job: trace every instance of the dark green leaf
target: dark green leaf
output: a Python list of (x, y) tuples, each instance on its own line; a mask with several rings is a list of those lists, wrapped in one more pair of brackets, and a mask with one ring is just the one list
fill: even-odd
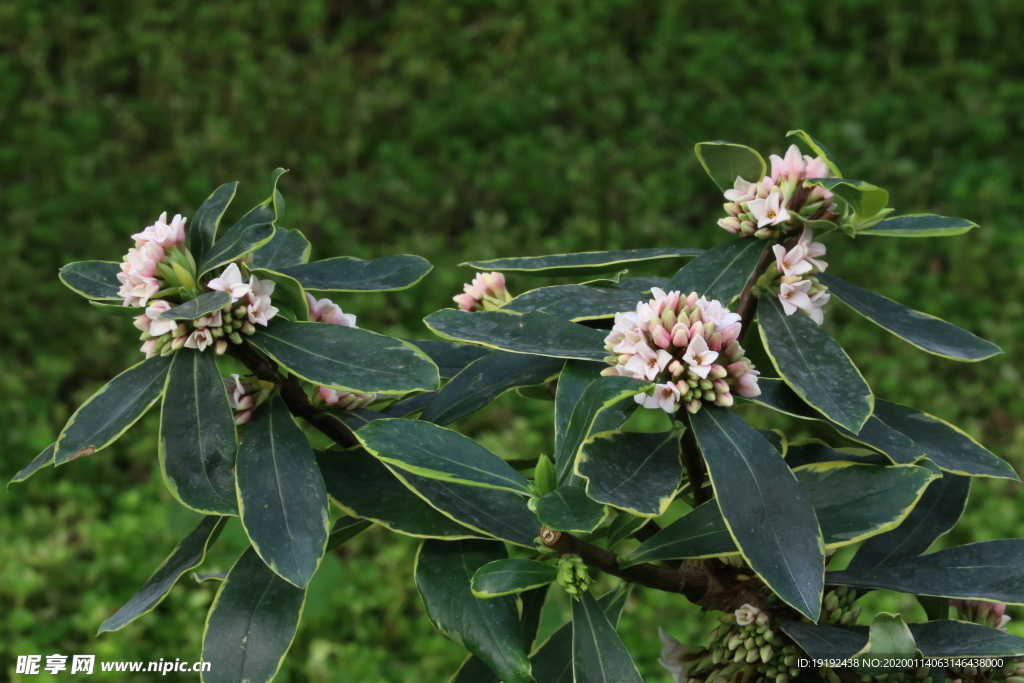
[(403, 469), (418, 475), (451, 482), (531, 494), (532, 487), (529, 481), (497, 456), (473, 440), (458, 433), (427, 422), (400, 418), (393, 418), (374, 421), (358, 430), (355, 435), (369, 452), (389, 465)]
[(835, 177), (842, 178), (842, 175), (832, 152), (819, 141), (812, 137), (804, 131), (799, 129), (790, 131), (786, 134), (786, 137), (796, 136), (809, 146), (814, 154), (821, 157)]
[(778, 623), (785, 634), (791, 638), (812, 658), (845, 660), (851, 657), (862, 649), (867, 642), (867, 629), (852, 630), (838, 627), (779, 619)]
[(97, 261), (84, 261), (66, 264), (59, 271), (59, 279), (71, 290), (89, 299), (110, 300), (123, 300), (118, 294), (121, 285), (116, 275), (121, 272), (120, 264), (115, 262)]
[[(836, 548), (851, 544), (866, 537), (897, 527), (914, 507), (934, 473), (924, 468), (912, 466), (884, 467), (841, 462), (834, 462), (797, 468), (794, 472), (818, 519), (826, 548)], [(714, 501), (708, 501), (663, 529), (638, 547), (619, 557), (620, 566), (627, 567), (643, 562), (688, 558), (705, 558), (737, 553), (736, 546)]]
[(254, 411), (253, 417), (247, 425), (237, 454), (236, 475), (239, 510), (242, 523), (255, 550), (273, 571), (294, 585), (304, 587), (309, 583), (324, 553), (330, 524), (330, 517), (327, 496), (314, 454), (301, 428), (297, 425), (283, 399), (276, 395)]
[(221, 585), (207, 618), (201, 659), (211, 664), (211, 669), (202, 674), (202, 683), (268, 683), (276, 674), (293, 640), (302, 612), (306, 591), (287, 582), (268, 568), (251, 546), (242, 554)]
[(590, 533), (604, 521), (608, 514), (607, 508), (591, 499), (581, 488), (572, 486), (563, 486), (544, 495), (536, 501), (536, 511), (539, 521), (547, 527), (557, 530), (575, 533)]
[(613, 548), (617, 543), (630, 537), (648, 522), (648, 518), (634, 515), (626, 512), (619, 512), (609, 527), (607, 542), (609, 549)]
[(811, 619), (818, 618), (823, 587), (824, 549), (818, 524), (812, 505), (792, 472), (778, 453), (756, 430), (730, 410), (707, 406), (689, 419), (705, 460), (718, 502), (731, 535), (750, 566), (780, 598)]
[(469, 313), (452, 309), (443, 309), (427, 316), (423, 321), (435, 334), (446, 339), (477, 343), (487, 347), (525, 354), (586, 360), (603, 360), (608, 353), (603, 349), (606, 333), (541, 312), (519, 314), (505, 310)]
[(338, 257), (295, 266), (284, 269), (284, 273), (296, 279), (305, 289), (328, 292), (395, 291), (408, 288), (420, 281), (432, 268), (431, 264), (421, 257), (412, 255), (393, 255), (366, 261), (351, 257)]
[(161, 313), (159, 317), (166, 320), (181, 320), (185, 321), (194, 320), (205, 315), (216, 312), (231, 303), (231, 295), (223, 291), (211, 291), (202, 294), (195, 298)]
[(948, 359), (973, 362), (986, 359), (1002, 352), (999, 347), (961, 328), (930, 315), (913, 310), (887, 298), (873, 293), (846, 282), (837, 277), (822, 273), (816, 277), (827, 286), (831, 294), (874, 323), (922, 350)]
[(309, 321), (309, 304), (302, 286), (293, 277), (271, 270), (254, 268), (250, 272), (260, 280), (268, 280), (275, 283), (273, 294), (275, 305), (286, 304), (294, 313), (295, 321)]
[(871, 447), (887, 455), (894, 463), (901, 464), (913, 463), (926, 456), (924, 451), (908, 437), (893, 429), (873, 415), (865, 423), (858, 434), (828, 420), (820, 413), (809, 406), (782, 380), (769, 378), (759, 378), (758, 384), (761, 394), (748, 400), (788, 415), (802, 419), (811, 419), (823, 421), (845, 437)]
[(238, 185), (237, 181), (223, 184), (212, 193), (196, 211), (189, 222), (188, 248), (197, 263), (202, 261), (204, 255), (210, 251), (216, 239), (216, 233), (223, 216), (235, 195)]
[(766, 247), (765, 241), (752, 237), (744, 237), (729, 241), (705, 252), (682, 268), (672, 277), (666, 288), (673, 290), (679, 290), (684, 298), (693, 291), (710, 299), (716, 299), (727, 305), (739, 295), (754, 271), (760, 258)]
[(573, 624), (572, 650), (573, 654), (573, 683), (642, 683), (642, 679), (617, 633), (592, 593), (588, 591), (581, 594), (572, 604)]
[(482, 599), (474, 597), (471, 591), (471, 582), (474, 572), (489, 562), (507, 558), (507, 553), (500, 543), (479, 540), (441, 541), (428, 539), (423, 542), (416, 560), (415, 579), (431, 622), (434, 626), (485, 662), (507, 683), (533, 683), (530, 663), (523, 642), (515, 598), (511, 596)]
[(971, 478), (948, 473), (930, 484), (921, 499), (903, 523), (893, 530), (866, 540), (849, 564), (848, 569), (866, 569), (878, 567), (923, 553), (940, 537), (952, 529), (963, 513), (970, 493)]
[(425, 409), (433, 400), (436, 396), (438, 392), (424, 392), (415, 394), (408, 398), (397, 401), (382, 409), (381, 414), (385, 417), (404, 417)]
[(494, 351), (472, 362), (441, 389), (423, 412), (422, 419), (442, 426), (461, 419), (485, 407), (501, 395), (514, 388), (533, 385), (548, 381), (558, 375), (564, 363), (561, 359), (498, 351)]
[(437, 510), (454, 521), (476, 532), (529, 548), (535, 548), (540, 525), (535, 515), (528, 509), (526, 501), (519, 495), (511, 492), (452, 483), (416, 475), (404, 470), (389, 467), (393, 474)]
[(414, 345), (424, 352), (439, 368), (440, 376), (447, 379), (455, 376), (471, 363), (493, 352), (476, 344), (460, 343), (441, 340), (405, 340), (410, 344)]
[(559, 483), (565, 483), (573, 471), (578, 454), (586, 439), (593, 433), (614, 430), (621, 426), (637, 406), (632, 397), (651, 387), (651, 383), (622, 376), (600, 376), (583, 391), (574, 407), (560, 444), (556, 445), (555, 461)]
[(944, 620), (949, 616), (950, 603), (948, 599), (928, 596), (916, 596), (919, 603), (925, 612), (928, 621)]
[[(787, 452), (786, 461), (792, 470), (805, 465), (838, 462), (846, 462), (888, 466), (891, 462), (886, 456), (861, 449), (836, 450), (823, 443), (813, 441), (805, 443), (795, 444)], [(854, 450), (863, 451), (859, 453), (850, 452)]]
[[(599, 377), (601, 370), (608, 366), (604, 364), (586, 361), (571, 360), (566, 362), (558, 379), (555, 396), (554, 417), (555, 436), (554, 441), (556, 466), (560, 464), (557, 473), (564, 477), (575, 478), (571, 473), (575, 452), (570, 455), (564, 448), (563, 444), (573, 411), (587, 387)], [(582, 440), (574, 446), (577, 451)], [(557, 456), (562, 452), (562, 460)]]
[(114, 441), (146, 413), (149, 409), (162, 395), (167, 372), (171, 363), (171, 357), (161, 357), (157, 356), (136, 364), (115, 377), (77, 409), (60, 434), (54, 448), (54, 461), (57, 466), (79, 457), (90, 455), (104, 448)]
[(287, 171), (277, 168), (271, 175), (271, 196), (252, 209), (221, 236), (199, 262), (199, 275), (203, 275), (211, 270), (237, 260), (250, 253), (257, 250), (272, 240), (275, 230), (274, 225), (279, 218), (279, 209), (283, 211), (283, 200), (276, 187), (279, 179)]
[(191, 577), (196, 583), (202, 583), (210, 581), (219, 583), (225, 581), (228, 571), (223, 572), (203, 573), (192, 572)]
[(733, 189), (736, 178), (740, 177), (749, 182), (760, 182), (767, 174), (767, 164), (757, 151), (744, 145), (722, 141), (700, 142), (695, 147), (696, 156), (704, 169), (722, 191)]
[(346, 514), (369, 520), (393, 531), (415, 537), (448, 538), (479, 538), (480, 534), (458, 524), (431, 506), (395, 477), (385, 465), (361, 448), (353, 448), (342, 451), (318, 451), (316, 457), (327, 492)]
[(518, 593), (549, 584), (555, 580), (558, 570), (554, 565), (527, 559), (500, 559), (481, 566), (473, 575), (471, 587), (473, 595), (480, 599)]
[(161, 423), (159, 447), (159, 462), (169, 489), (177, 500), (191, 509), (208, 514), (234, 515), (238, 513), (233, 470), (237, 445), (233, 415), (214, 355), (191, 349), (181, 349), (174, 354), (166, 385), (165, 396), (161, 409)]
[(827, 179), (808, 179), (808, 183), (822, 187), (832, 192), (846, 202), (853, 209), (856, 219), (860, 220), (869, 219), (876, 216), (887, 207), (889, 196), (886, 190), (861, 180), (834, 178)]
[(422, 351), (408, 343), (361, 329), (326, 323), (276, 321), (247, 338), (249, 342), (296, 375), (310, 382), (342, 391), (357, 393), (403, 394), (412, 391), (436, 389), (439, 382), (437, 368)]
[(117, 631), (152, 610), (164, 599), (178, 579), (187, 572), (197, 567), (203, 562), (208, 547), (216, 540), (227, 521), (226, 517), (206, 516), (186, 538), (181, 541), (136, 594), (131, 597), (117, 612), (102, 623), (96, 635), (109, 631)]
[(889, 401), (877, 400), (874, 414), (887, 425), (911, 439), (924, 451), (928, 458), (944, 470), (958, 474), (1019, 480), (1016, 474), (1008, 463), (994, 455), (957, 427), (931, 415)]
[(903, 522), (917, 504), (928, 485), (937, 475), (928, 469), (911, 465), (887, 467), (854, 463), (832, 462), (802, 466), (794, 471), (801, 486), (812, 503), (827, 546), (831, 548), (840, 547), (895, 528)]
[(311, 245), (302, 232), (296, 229), (288, 229), (277, 227), (271, 241), (253, 253), (253, 267), (278, 271), (287, 268), (307, 263), (310, 257)]
[(679, 489), (683, 475), (680, 444), (681, 428), (661, 433), (638, 433), (615, 431), (601, 432), (590, 437), (583, 444), (576, 462), (575, 473), (586, 480), (586, 492), (591, 499), (640, 516), (655, 517), (665, 513)]
[(100, 301), (90, 300), (89, 303), (93, 308), (103, 313), (114, 317), (133, 318), (141, 315), (144, 309), (132, 306), (126, 306), (122, 304), (113, 304), (98, 302)]
[(925, 657), (1018, 657), (1024, 655), (1024, 638), (1009, 634), (999, 630), (976, 624), (946, 619), (908, 625), (916, 641), (917, 647)]
[(528, 291), (518, 296), (501, 309), (525, 313), (535, 311), (541, 311), (567, 320), (578, 321), (612, 318), (617, 313), (635, 310), (638, 302), (649, 300), (651, 287), (645, 278), (627, 278), (616, 284), (588, 285), (573, 284), (545, 287)]
[(829, 572), (830, 583), (861, 588), (876, 588), (937, 597), (976, 599), (1024, 605), (1024, 538), (987, 541), (949, 548), (925, 555), (913, 557), (905, 557), (880, 567)]
[(8, 490), (11, 484), (23, 482), (43, 468), (54, 464), (54, 448), (55, 444), (51, 444), (42, 451), (26, 466), (14, 475), (14, 477), (8, 482)]
[[(554, 632), (537, 650), (532, 656), (533, 673), (537, 683), (573, 683), (572, 648), (573, 627), (571, 620)], [(617, 626), (632, 584), (623, 583), (596, 601), (613, 627)]]
[(762, 297), (758, 310), (758, 319), (762, 341), (773, 363), (783, 379), (804, 401), (830, 419), (854, 433), (858, 433), (871, 415), (874, 398), (870, 388), (850, 358), (837, 342), (807, 316), (800, 312), (787, 316), (776, 297)]
[(371, 526), (372, 522), (348, 516), (345, 516), (338, 519), (330, 531), (326, 548), (327, 553), (339, 547), (347, 541)]
[(513, 272), (525, 275), (537, 275), (549, 277), (574, 276), (585, 276), (606, 273), (632, 264), (651, 260), (673, 258), (685, 258), (699, 255), (703, 250), (684, 248), (652, 248), (648, 249), (561, 254), (532, 257), (506, 258), (482, 261), (471, 261), (459, 264), (479, 270)]
[(912, 214), (887, 218), (864, 230), (858, 231), (858, 234), (901, 237), (945, 237), (963, 235), (979, 225), (965, 219), (946, 217), (928, 214)]

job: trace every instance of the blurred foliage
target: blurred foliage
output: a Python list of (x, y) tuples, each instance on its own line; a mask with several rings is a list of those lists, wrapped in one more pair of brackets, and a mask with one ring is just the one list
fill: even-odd
[[(122, 319), (102, 317), (58, 282), (56, 269), (68, 260), (119, 260), (133, 234), (164, 210), (189, 215), (216, 185), (235, 178), (244, 181), (231, 218), (264, 197), (266, 174), (277, 165), (293, 169), (281, 185), (289, 204), (285, 226), (301, 228), (315, 244), (315, 257), (419, 252), (437, 268), (413, 291), (341, 299), (363, 326), (391, 334), (427, 337), (419, 318), (445, 305), (470, 273), (453, 266), (469, 258), (670, 245), (708, 247), (728, 238), (715, 224), (722, 200), (690, 151), (700, 139), (729, 139), (781, 154), (787, 129), (804, 128), (833, 148), (846, 175), (888, 187), (899, 212), (926, 211), (969, 218), (984, 226), (964, 238), (921, 240), (829, 237), (830, 272), (964, 326), (1001, 345), (1007, 354), (978, 365), (952, 363), (919, 352), (833, 303), (828, 323), (881, 397), (904, 402), (955, 422), (1021, 468), (1024, 463), (1022, 307), (1024, 50), (1014, 31), (1024, 22), (1024, 5), (1013, 0), (943, 2), (866, 0), (750, 2), (510, 0), (155, 2), (9, 0), (0, 4), (0, 193), (4, 239), (0, 243), (0, 307), (14, 318), (0, 329), (0, 474), (7, 478), (51, 441), (73, 409), (136, 356), (136, 331)], [(198, 659), (204, 613), (216, 586), (184, 581), (157, 610), (121, 632), (92, 637), (99, 623), (129, 597), (196, 520), (165, 493), (156, 470), (155, 421), (149, 418), (108, 451), (20, 484), (0, 500), (0, 671), (13, 675), (13, 654), (94, 653), (101, 659)], [(430, 629), (411, 579), (412, 542), (374, 529), (329, 557), (313, 585), (305, 620), (279, 681), (349, 682), (444, 680), (460, 661), (460, 648)], [(459, 425), (502, 454), (519, 456), (551, 448), (550, 406), (505, 398)], [(647, 680), (669, 680), (656, 664), (659, 623), (684, 640), (699, 637), (696, 607), (636, 592), (623, 619), (623, 633)], [(1024, 535), (1018, 485), (977, 481), (968, 515), (949, 542)], [(231, 526), (213, 552), (208, 568), (226, 568), (245, 544), (239, 529)], [(914, 606), (872, 595), (873, 605), (908, 610)], [(522, 292), (536, 282), (512, 277), (509, 288)], [(544, 632), (556, 627), (561, 615), (549, 609)]]

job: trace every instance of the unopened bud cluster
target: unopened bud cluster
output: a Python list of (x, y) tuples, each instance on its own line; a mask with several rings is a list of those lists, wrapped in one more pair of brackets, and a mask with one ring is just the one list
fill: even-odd
[(692, 680), (710, 683), (730, 683), (741, 681), (748, 683), (762, 683), (767, 680), (785, 683), (799, 674), (797, 648), (779, 632), (773, 629), (768, 614), (749, 604), (744, 604), (741, 608), (720, 618), (720, 625), (713, 629), (709, 635), (706, 648), (685, 646), (660, 629), (660, 636), (664, 646), (659, 663), (671, 673), (676, 683)]
[(582, 559), (577, 555), (564, 555), (559, 560), (556, 581), (569, 595), (575, 597), (588, 590), (592, 580)]
[(830, 169), (821, 157), (801, 156), (799, 148), (792, 144), (784, 158), (771, 154), (771, 174), (759, 181), (749, 181), (737, 176), (733, 188), (724, 192), (727, 203), (723, 206), (728, 216), (718, 221), (718, 225), (731, 233), (743, 236), (753, 236), (763, 239), (777, 238), (798, 222), (804, 220), (835, 220), (840, 216), (835, 210), (833, 193), (821, 187), (809, 184), (806, 179), (826, 178), (831, 177)]
[(1005, 631), (1006, 625), (1012, 618), (1005, 614), (1006, 604), (975, 600), (966, 600), (954, 599), (949, 602), (956, 609), (959, 619)]
[[(307, 293), (306, 297), (310, 312), (310, 321), (334, 324), (355, 328), (357, 320), (355, 314), (347, 314), (335, 303), (331, 300), (326, 298), (318, 300)], [(353, 410), (369, 406), (377, 399), (377, 394), (353, 393), (335, 390), (321, 385), (318, 389), (319, 397), (327, 404), (347, 410)]]
[(798, 311), (805, 313), (819, 325), (823, 323), (823, 308), (830, 298), (827, 287), (819, 282), (813, 275), (824, 272), (828, 264), (820, 258), (826, 254), (826, 248), (822, 243), (813, 241), (813, 232), (809, 227), (805, 227), (796, 244), (787, 250), (783, 245), (778, 244), (773, 246), (776, 259), (758, 279), (755, 291), (757, 295), (766, 294), (777, 297), (787, 315), (792, 315)]
[(845, 626), (856, 623), (861, 611), (860, 605), (854, 604), (858, 597), (855, 591), (851, 590), (845, 586), (841, 586), (834, 589), (828, 590), (823, 597), (821, 612), (818, 623), (825, 625), (836, 625)]
[(647, 302), (638, 302), (636, 311), (616, 314), (613, 329), (606, 339), (606, 350), (615, 353), (605, 359), (611, 366), (601, 374), (626, 376), (657, 383), (651, 394), (639, 394), (634, 399), (647, 408), (660, 408), (670, 413), (676, 412), (681, 404), (692, 414), (698, 412), (705, 401), (724, 407), (733, 405), (733, 392), (745, 397), (755, 397), (761, 393), (756, 381), (759, 373), (745, 356), (738, 340), (741, 332), (740, 316), (730, 311), (717, 300), (709, 300), (692, 293), (684, 299), (678, 291), (667, 293), (656, 287), (651, 290), (655, 298)]
[(464, 285), (464, 293), (454, 296), (453, 300), (458, 303), (461, 310), (469, 312), (478, 311), (492, 311), (498, 309), (513, 298), (506, 288), (504, 275), (500, 272), (478, 273), (471, 282)]
[(134, 235), (135, 245), (123, 258), (117, 278), (121, 284), (118, 295), (123, 297), (123, 306), (145, 307), (150, 299), (158, 296), (161, 292), (183, 286), (196, 290), (195, 277), (196, 265), (193, 257), (184, 246), (186, 218), (176, 215), (168, 225), (165, 211), (153, 225)]

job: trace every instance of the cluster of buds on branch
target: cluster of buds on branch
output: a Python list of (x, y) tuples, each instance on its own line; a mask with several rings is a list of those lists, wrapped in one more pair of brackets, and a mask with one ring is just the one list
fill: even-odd
[(798, 652), (796, 646), (784, 640), (783, 636), (771, 627), (770, 615), (747, 603), (732, 613), (719, 618), (720, 625), (711, 631), (706, 648), (685, 646), (659, 628), (659, 634), (664, 645), (659, 663), (672, 674), (674, 683), (683, 683), (690, 680), (712, 683), (730, 683), (735, 680), (759, 683), (769, 679), (779, 683), (786, 683), (800, 673), (797, 666)]
[(464, 285), (464, 293), (454, 296), (453, 300), (458, 303), (461, 310), (469, 312), (497, 310), (513, 298), (506, 288), (504, 275), (500, 272), (478, 273), (471, 282)]
[(677, 412), (681, 403), (691, 415), (699, 411), (704, 401), (727, 407), (733, 404), (733, 392), (745, 397), (755, 397), (761, 393), (756, 381), (759, 373), (745, 356), (739, 341), (742, 326), (739, 315), (730, 311), (717, 300), (709, 300), (692, 293), (684, 299), (678, 291), (667, 293), (656, 287), (651, 290), (655, 298), (647, 302), (638, 302), (636, 311), (616, 314), (614, 327), (606, 339), (605, 349), (615, 354), (605, 358), (611, 366), (601, 374), (626, 376), (658, 383), (651, 394), (639, 394), (634, 399), (647, 408), (660, 408), (670, 413)]
[(585, 564), (578, 555), (565, 555), (559, 558), (556, 582), (572, 597), (576, 597), (582, 593), (588, 591), (592, 580)]
[[(310, 320), (314, 322), (322, 322), (356, 328), (356, 316), (352, 314), (347, 314), (335, 303), (331, 300), (326, 298), (317, 300), (307, 292), (306, 296), (310, 312)], [(376, 394), (354, 393), (335, 390), (324, 386), (319, 386), (318, 391), (321, 400), (330, 405), (335, 405), (346, 410), (354, 410), (371, 405), (377, 398)]]
[(812, 276), (826, 270), (828, 264), (820, 258), (827, 252), (824, 244), (813, 241), (813, 231), (805, 226), (796, 244), (788, 249), (783, 245), (777, 244), (772, 247), (776, 259), (758, 279), (755, 291), (756, 295), (766, 293), (779, 299), (787, 316), (800, 311), (805, 313), (819, 325), (823, 323), (823, 308), (830, 298), (827, 287)]
[(723, 206), (729, 216), (718, 221), (718, 225), (733, 234), (757, 237), (763, 239), (777, 238), (798, 221), (811, 220), (834, 220), (838, 218), (833, 194), (821, 187), (808, 183), (806, 179), (829, 178), (831, 174), (826, 162), (820, 157), (802, 156), (798, 147), (792, 144), (784, 158), (771, 154), (771, 174), (760, 181), (749, 181), (737, 176), (733, 188), (723, 193), (728, 202)]
[(234, 421), (236, 425), (241, 425), (246, 423), (250, 420), (253, 410), (267, 399), (275, 386), (273, 383), (256, 379), (248, 379), (243, 382), (237, 374), (231, 374), (229, 378), (222, 378), (228, 394), (229, 404), (235, 412)]
[(203, 351), (212, 346), (218, 355), (225, 353), (230, 343), (242, 344), (242, 335), (250, 335), (255, 332), (257, 324), (265, 326), (279, 311), (270, 302), (276, 283), (251, 276), (246, 283), (237, 264), (231, 263), (220, 276), (210, 281), (206, 286), (211, 290), (226, 291), (233, 300), (221, 309), (187, 322), (181, 322), (162, 319), (161, 314), (177, 305), (163, 299), (151, 301), (143, 313), (135, 318), (134, 325), (144, 333), (140, 338), (144, 343), (141, 349), (148, 358), (158, 355), (168, 355), (181, 348), (191, 348)]
[(858, 596), (855, 591), (851, 590), (844, 585), (833, 589), (826, 591), (823, 597), (821, 614), (818, 623), (825, 625), (839, 625), (844, 626), (855, 624), (860, 614), (861, 608), (855, 602)]
[(121, 272), (116, 275), (121, 285), (118, 295), (123, 297), (125, 306), (145, 307), (151, 299), (176, 290), (180, 286), (196, 289), (195, 277), (196, 265), (192, 256), (184, 246), (186, 218), (176, 215), (168, 225), (166, 211), (153, 224), (134, 236), (135, 244), (122, 259)]
[(1002, 603), (996, 603), (977, 600), (966, 600), (954, 599), (949, 602), (957, 611), (958, 616), (963, 620), (1006, 631), (1006, 625), (1012, 618), (1005, 614), (1006, 605)]

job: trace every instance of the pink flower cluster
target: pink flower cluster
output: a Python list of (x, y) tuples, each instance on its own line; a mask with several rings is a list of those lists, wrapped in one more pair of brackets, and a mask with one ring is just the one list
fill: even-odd
[[(314, 322), (321, 322), (341, 325), (356, 328), (356, 315), (344, 313), (340, 307), (328, 298), (317, 300), (307, 292), (306, 296), (310, 311), (310, 320)], [(338, 406), (346, 410), (354, 410), (371, 405), (377, 398), (376, 394), (353, 393), (335, 390), (321, 385), (318, 389), (320, 397), (325, 403)]]
[(809, 220), (835, 220), (839, 215), (835, 210), (833, 194), (821, 187), (808, 184), (807, 179), (831, 177), (829, 168), (821, 157), (801, 156), (799, 148), (792, 144), (784, 158), (771, 154), (771, 174), (760, 181), (749, 181), (737, 176), (733, 188), (725, 191), (727, 217), (719, 220), (718, 225), (733, 234), (769, 239), (781, 235), (781, 227), (794, 219), (794, 214)]
[(238, 374), (231, 374), (229, 378), (222, 378), (228, 395), (229, 403), (235, 412), (234, 421), (236, 425), (241, 425), (246, 423), (251, 419), (252, 411), (256, 404), (255, 396), (250, 392), (251, 387), (241, 382)]
[(272, 280), (260, 280), (251, 275), (248, 283), (244, 282), (239, 267), (231, 262), (218, 278), (211, 280), (207, 285), (209, 289), (229, 292), (232, 302), (219, 310), (186, 323), (160, 319), (160, 315), (176, 305), (162, 299), (151, 301), (143, 314), (135, 318), (135, 326), (143, 332), (141, 339), (144, 343), (141, 349), (148, 358), (157, 355), (168, 355), (181, 348), (191, 348), (203, 351), (212, 345), (219, 356), (225, 353), (229, 343), (242, 344), (241, 335), (249, 335), (255, 332), (255, 324), (266, 326), (269, 320), (276, 316), (279, 310), (270, 303), (275, 284)]
[(614, 327), (606, 339), (606, 350), (615, 353), (606, 359), (612, 366), (601, 374), (626, 376), (657, 383), (652, 394), (639, 394), (634, 399), (647, 408), (660, 408), (670, 413), (676, 412), (682, 403), (691, 414), (699, 411), (705, 400), (722, 407), (733, 405), (733, 392), (745, 397), (754, 397), (760, 394), (757, 382), (758, 372), (746, 357), (738, 341), (742, 327), (739, 315), (730, 311), (717, 300), (709, 300), (694, 293), (683, 299), (678, 291), (667, 293), (656, 287), (651, 290), (655, 298), (647, 302), (638, 302), (636, 311), (616, 314)]
[(797, 310), (804, 312), (820, 326), (823, 322), (823, 306), (831, 299), (826, 286), (821, 284), (813, 275), (825, 271), (828, 264), (820, 258), (826, 254), (826, 247), (821, 243), (813, 241), (813, 232), (809, 227), (805, 227), (796, 245), (788, 250), (781, 244), (773, 245), (776, 261), (766, 274), (773, 283), (772, 290), (777, 283), (777, 295), (787, 315), (793, 315)]
[(501, 272), (477, 273), (472, 282), (464, 285), (464, 293), (454, 296), (453, 300), (458, 303), (461, 310), (470, 312), (482, 310), (489, 311), (496, 310), (513, 299), (507, 290), (504, 276)]
[(959, 616), (963, 619), (970, 622), (984, 625), (1004, 631), (1006, 625), (1012, 618), (1005, 614), (1007, 605), (1000, 603), (989, 602), (978, 600), (966, 600), (954, 599), (949, 602), (956, 609)]
[(153, 225), (132, 236), (136, 240), (135, 245), (123, 258), (120, 272), (117, 276), (121, 286), (118, 295), (124, 298), (123, 305), (145, 307), (148, 300), (163, 288), (158, 267), (163, 262), (171, 249), (183, 246), (185, 239), (184, 227), (187, 219), (177, 214), (169, 225), (164, 211)]

